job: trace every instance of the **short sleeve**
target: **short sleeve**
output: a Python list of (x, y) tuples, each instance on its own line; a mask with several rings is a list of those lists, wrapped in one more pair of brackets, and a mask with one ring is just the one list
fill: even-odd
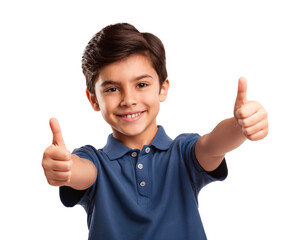
[(221, 163), (216, 169), (210, 172), (205, 171), (199, 163), (196, 156), (195, 151), (195, 147), (197, 142), (201, 135), (195, 134), (185, 134), (183, 137), (182, 147), (185, 163), (191, 179), (196, 195), (198, 195), (199, 191), (206, 185), (212, 182), (217, 181), (223, 181), (227, 177), (228, 173), (227, 164), (225, 158)]
[[(87, 208), (95, 192), (96, 186), (96, 179), (95, 181), (92, 185), (92, 186), (85, 190), (77, 190), (70, 187), (64, 186), (59, 188), (60, 197), (62, 204), (67, 207), (72, 207), (78, 204), (82, 205), (83, 207)], [(80, 157), (91, 161), (95, 166), (98, 170), (98, 161), (97, 150), (93, 147), (89, 145), (82, 147), (74, 150), (72, 153)]]

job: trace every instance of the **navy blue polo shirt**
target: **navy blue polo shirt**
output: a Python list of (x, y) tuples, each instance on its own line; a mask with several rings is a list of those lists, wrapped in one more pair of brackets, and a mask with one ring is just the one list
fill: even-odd
[(129, 148), (114, 138), (112, 134), (108, 137), (106, 146), (98, 150), (89, 145), (74, 150), (73, 154), (92, 161), (97, 169), (97, 178), (93, 185), (88, 189), (84, 191), (75, 190), (69, 187), (60, 187), (60, 193), (61, 201), (65, 206), (70, 207), (79, 204), (85, 208), (88, 217), (89, 239), (94, 240), (182, 240), (202, 240), (206, 239), (198, 209), (198, 194), (202, 187), (213, 181), (226, 179), (227, 169), (225, 159), (217, 169), (212, 172), (206, 172), (199, 164), (195, 155), (195, 144), (201, 135), (195, 134), (181, 134), (174, 140), (170, 139), (166, 134), (163, 127), (159, 126), (157, 134), (150, 145), (143, 146), (142, 150)]

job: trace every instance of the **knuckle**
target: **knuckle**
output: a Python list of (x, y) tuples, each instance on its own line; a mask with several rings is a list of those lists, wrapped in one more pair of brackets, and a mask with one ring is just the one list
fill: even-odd
[(247, 127), (248, 127), (248, 120), (247, 119), (243, 119), (242, 122), (242, 126)]
[(265, 138), (268, 134), (268, 128), (266, 128), (261, 131), (260, 139), (261, 139)]
[(71, 172), (67, 172), (65, 175), (65, 179), (63, 179), (67, 182), (69, 182), (71, 178)]
[(239, 108), (238, 115), (240, 118), (244, 118), (245, 114), (244, 110), (241, 108), (240, 110)]
[(64, 163), (63, 166), (63, 171), (67, 171), (66, 172), (70, 171), (70, 164), (68, 163)]
[(56, 150), (55, 146), (53, 145), (51, 145), (45, 149), (43, 156), (43, 158), (47, 159), (52, 157), (54, 153)]
[(43, 154), (43, 158), (45, 158), (49, 156), (50, 154), (50, 147), (47, 147), (44, 152)]
[(247, 137), (247, 132), (246, 128), (242, 127), (242, 131), (245, 136)]
[(247, 138), (252, 141), (255, 141), (256, 140), (254, 136), (248, 136)]
[(69, 151), (65, 151), (64, 154), (64, 158), (66, 161), (70, 160), (71, 156), (71, 153)]
[(45, 159), (43, 159), (41, 165), (43, 169), (46, 169), (47, 168), (47, 164)]
[(56, 177), (57, 180), (63, 182), (68, 182), (70, 180), (71, 174), (69, 171), (67, 172), (58, 173)]
[(41, 165), (44, 170), (44, 171), (48, 171), (51, 167), (50, 160), (49, 158), (43, 158)]
[(245, 135), (249, 137), (250, 134), (251, 136), (251, 131), (249, 129), (245, 129), (244, 131)]
[(69, 160), (65, 165), (65, 169), (66, 171), (70, 171), (72, 166), (71, 162)]
[(243, 126), (242, 128), (242, 132), (247, 136), (249, 132), (249, 130)]

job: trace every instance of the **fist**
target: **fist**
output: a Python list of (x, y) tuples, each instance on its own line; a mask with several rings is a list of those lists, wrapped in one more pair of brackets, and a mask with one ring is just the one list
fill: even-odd
[(255, 101), (247, 101), (246, 95), (247, 89), (247, 82), (245, 78), (240, 78), (238, 84), (238, 91), (234, 109), (234, 116), (238, 123), (241, 127), (243, 134), (250, 140), (254, 141), (262, 139), (267, 136), (268, 132), (268, 122), (267, 113), (261, 104)]
[(59, 123), (56, 119), (52, 118), (50, 121), (50, 126), (53, 136), (53, 141), (51, 145), (44, 151), (42, 162), (42, 166), (47, 180), (50, 185), (55, 186), (61, 186), (68, 185), (70, 181), (72, 164), (71, 153), (66, 149), (64, 141), (62, 135)]

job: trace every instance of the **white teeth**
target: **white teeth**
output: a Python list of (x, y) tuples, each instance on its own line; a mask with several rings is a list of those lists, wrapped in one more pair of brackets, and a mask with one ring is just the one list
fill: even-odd
[(142, 113), (137, 113), (135, 114), (130, 114), (124, 116), (127, 118), (134, 118), (140, 115)]

